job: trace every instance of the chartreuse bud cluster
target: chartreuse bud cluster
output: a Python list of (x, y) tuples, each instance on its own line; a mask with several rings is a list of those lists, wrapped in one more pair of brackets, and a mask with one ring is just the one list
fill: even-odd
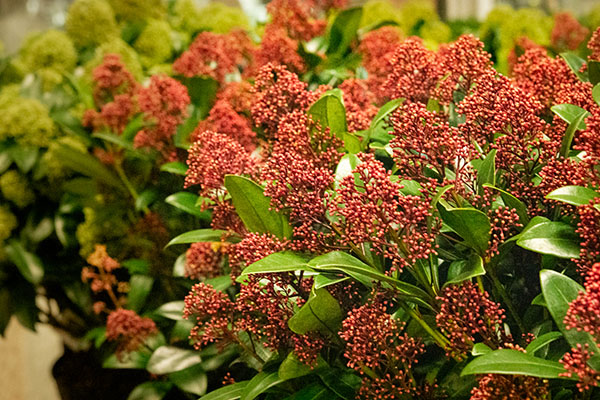
[(168, 60), (172, 53), (171, 29), (168, 23), (162, 20), (151, 19), (133, 44), (134, 49), (138, 52), (142, 65), (147, 68), (164, 62)]
[(104, 0), (76, 0), (70, 7), (67, 16), (65, 26), (66, 31), (75, 44), (79, 48), (96, 46), (120, 35), (114, 13), (109, 3)]
[(24, 208), (33, 202), (35, 198), (33, 191), (29, 188), (29, 183), (25, 177), (15, 170), (9, 170), (0, 176), (0, 191), (5, 199), (13, 203), (20, 208)]

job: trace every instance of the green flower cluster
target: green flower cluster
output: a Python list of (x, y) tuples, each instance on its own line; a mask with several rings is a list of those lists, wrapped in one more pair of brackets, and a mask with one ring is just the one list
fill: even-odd
[(65, 25), (66, 31), (77, 47), (93, 47), (114, 38), (118, 37), (119, 31), (113, 10), (109, 4), (104, 0), (76, 0), (69, 9), (67, 16)]
[(60, 180), (70, 175), (71, 171), (68, 167), (65, 166), (57, 152), (60, 147), (66, 145), (81, 151), (83, 153), (87, 153), (87, 148), (85, 144), (75, 136), (64, 136), (52, 142), (49, 147), (47, 152), (45, 152), (41, 159), (44, 171), (47, 177), (52, 181)]
[(18, 224), (17, 219), (10, 209), (9, 205), (0, 205), (0, 243), (4, 241), (10, 237), (12, 231), (16, 228)]
[(128, 227), (122, 215), (111, 211), (102, 206), (104, 202), (101, 195), (98, 195), (96, 200), (100, 201), (99, 209), (92, 207), (83, 207), (84, 222), (79, 225), (76, 230), (76, 237), (80, 247), (80, 255), (85, 258), (93, 251), (96, 244), (109, 242), (113, 238), (121, 238), (126, 234)]
[(136, 40), (133, 45), (134, 49), (138, 52), (141, 62), (144, 67), (148, 68), (166, 61), (170, 58), (173, 50), (171, 37), (172, 33), (171, 29), (168, 23), (163, 20), (151, 19), (147, 24)]
[(133, 74), (136, 79), (141, 80), (143, 76), (142, 68), (139, 57), (136, 51), (123, 40), (119, 38), (115, 38), (102, 44), (96, 48), (93, 58), (85, 64), (85, 69), (87, 74), (90, 78), (90, 82), (93, 69), (102, 63), (105, 55), (113, 53), (120, 55), (122, 61), (130, 72)]
[(203, 30), (209, 30), (218, 33), (227, 33), (236, 28), (249, 29), (249, 22), (247, 17), (240, 8), (228, 6), (222, 3), (212, 2), (202, 9), (198, 9), (195, 4), (194, 0), (178, 0), (174, 3), (172, 22), (173, 26), (182, 31), (189, 33), (194, 33)]
[(543, 46), (548, 46), (550, 43), (551, 32), (553, 27), (553, 18), (540, 10), (531, 8), (523, 8), (516, 11), (507, 5), (502, 5), (497, 7), (490, 12), (480, 28), (480, 36), (484, 42), (490, 44), (490, 49), (495, 58), (496, 68), (503, 73), (507, 73), (508, 66), (507, 61), (510, 53), (518, 39), (524, 36)]
[(49, 111), (47, 107), (37, 100), (29, 98), (24, 98), (19, 96), (19, 88), (15, 85), (3, 87), (0, 97), (0, 142), (12, 138), (17, 144), (26, 146), (47, 147), (56, 134), (56, 128), (54, 123), (49, 115)]
[(15, 170), (9, 170), (0, 177), (0, 191), (6, 200), (10, 201), (20, 208), (24, 208), (33, 202), (35, 198), (33, 191), (29, 188), (29, 183), (25, 177)]
[(113, 9), (118, 20), (133, 21), (145, 20), (151, 18), (160, 18), (164, 16), (166, 12), (166, 9), (162, 0), (108, 0)]
[(25, 42), (20, 50), (19, 59), (25, 73), (37, 73), (42, 79), (44, 85), (44, 89), (49, 90), (62, 81), (63, 73), (71, 72), (75, 67), (77, 63), (77, 53), (73, 43), (69, 36), (62, 31), (54, 30), (49, 30), (43, 33), (31, 35)]

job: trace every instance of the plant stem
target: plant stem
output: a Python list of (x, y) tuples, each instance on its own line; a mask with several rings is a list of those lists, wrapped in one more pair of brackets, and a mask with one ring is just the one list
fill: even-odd
[[(120, 160), (117, 160), (114, 165), (118, 175), (126, 187), (128, 191), (134, 200), (134, 202), (137, 202), (139, 195), (134, 187), (126, 175), (122, 167)], [(144, 204), (143, 209), (144, 213), (147, 214), (150, 212), (149, 208)]]

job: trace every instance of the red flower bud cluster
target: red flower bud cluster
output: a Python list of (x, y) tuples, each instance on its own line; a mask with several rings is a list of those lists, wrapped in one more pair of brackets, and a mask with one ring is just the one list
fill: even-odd
[(548, 399), (550, 394), (548, 381), (536, 377), (517, 375), (487, 374), (478, 379), (478, 386), (472, 389), (470, 400), (507, 399)]
[[(95, 251), (88, 256), (87, 261), (90, 266), (82, 269), (81, 277), (84, 282), (90, 282), (90, 287), (94, 293), (98, 294), (104, 292), (111, 300), (115, 308), (121, 307), (128, 300), (123, 296), (118, 296), (118, 293), (126, 293), (129, 289), (126, 282), (120, 282), (113, 272), (121, 267), (120, 263), (108, 255), (105, 245), (96, 244)], [(94, 309), (97, 314), (107, 309), (107, 304), (103, 301), (97, 301), (94, 305)]]
[(579, 216), (579, 220), (576, 231), (581, 239), (580, 248), (580, 255), (579, 259), (574, 260), (578, 268), (579, 273), (584, 277), (592, 272), (596, 262), (600, 262), (600, 235), (597, 233), (600, 232), (600, 210), (597, 208), (600, 203), (600, 198), (594, 198), (589, 204), (578, 207), (577, 212)]
[(143, 343), (150, 337), (158, 332), (156, 325), (152, 319), (139, 316), (135, 311), (119, 308), (108, 315), (106, 327), (106, 337), (108, 341), (118, 341), (117, 356), (121, 357), (128, 353), (138, 350)]
[(560, 12), (554, 15), (554, 26), (551, 35), (551, 41), (552, 45), (557, 51), (576, 50), (583, 41), (587, 38), (589, 31), (587, 28), (580, 24), (578, 20), (569, 12)]
[(185, 266), (184, 275), (190, 279), (201, 280), (218, 276), (222, 274), (223, 250), (223, 245), (219, 242), (201, 242), (192, 244), (186, 252), (185, 259)]
[(600, 61), (600, 27), (599, 27), (593, 32), (592, 36), (587, 45), (588, 49), (592, 52), (589, 56), (589, 60)]
[(374, 104), (376, 103), (376, 95), (370, 91), (368, 85), (368, 81), (356, 79), (347, 79), (337, 87), (343, 92), (343, 98), (346, 114), (348, 132), (354, 132), (364, 130), (370, 126), (371, 122), (377, 113), (378, 109)]

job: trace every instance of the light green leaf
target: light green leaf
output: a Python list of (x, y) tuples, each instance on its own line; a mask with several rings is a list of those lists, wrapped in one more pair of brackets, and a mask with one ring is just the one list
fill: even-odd
[(188, 168), (187, 165), (182, 162), (176, 161), (172, 162), (170, 162), (162, 165), (160, 168), (161, 171), (169, 172), (178, 175), (185, 176)]
[(562, 332), (548, 332), (538, 337), (529, 343), (525, 350), (529, 354), (534, 355), (535, 352), (550, 344), (552, 342), (558, 339), (563, 337)]
[(171, 389), (172, 385), (171, 383), (167, 382), (149, 381), (151, 382), (145, 382), (135, 387), (126, 400), (161, 400), (167, 393)]
[(527, 226), (517, 241), (518, 245), (528, 250), (543, 254), (553, 255), (560, 258), (575, 259), (579, 258), (580, 250), (578, 236), (575, 231), (575, 228), (570, 225), (560, 222), (551, 221), (539, 223), (531, 227)]
[(346, 112), (342, 100), (342, 93), (340, 89), (333, 89), (326, 92), (309, 108), (308, 112), (309, 116), (323, 128), (330, 128), (331, 132), (335, 134), (339, 139), (344, 139), (344, 135), (347, 131), (346, 116)]
[(235, 400), (240, 399), (241, 396), (249, 382), (250, 381), (243, 381), (228, 385), (213, 391), (201, 397), (200, 400)]
[(328, 334), (337, 332), (340, 324), (343, 318), (342, 312), (338, 302), (326, 289), (322, 288), (314, 291), (309, 299), (288, 321), (288, 325), (291, 330), (296, 333), (302, 335), (310, 332), (317, 331)]
[(455, 261), (451, 263), (448, 272), (448, 278), (443, 287), (447, 287), (449, 285), (459, 283), (477, 276), (484, 275), (486, 272), (484, 268), (482, 258), (476, 254), (472, 254), (468, 259)]
[(153, 314), (169, 319), (174, 320), (182, 320), (183, 318), (184, 301), (174, 301), (165, 303), (155, 310), (154, 310)]
[(204, 229), (200, 229), (198, 230), (190, 231), (182, 234), (176, 237), (169, 242), (166, 247), (177, 244), (187, 244), (201, 242), (220, 242), (222, 237), (228, 232), (222, 230)]
[(201, 395), (205, 394), (208, 386), (208, 378), (201, 365), (200, 364), (175, 372), (169, 374), (169, 380), (174, 383), (177, 387), (186, 392), (197, 395)]
[(21, 172), (26, 173), (32, 169), (36, 162), (38, 158), (39, 153), (39, 149), (32, 147), (16, 145), (10, 148), (9, 151), (14, 161)]
[(126, 358), (119, 359), (116, 354), (113, 354), (103, 361), (102, 368), (119, 369), (145, 369), (146, 366), (150, 357), (150, 353), (147, 351), (136, 351), (128, 354)]
[(245, 279), (245, 275), (260, 273), (267, 273), (290, 272), (301, 270), (309, 270), (307, 262), (308, 258), (301, 254), (289, 251), (284, 251), (282, 252), (274, 253), (248, 266), (242, 271), (242, 275), (236, 280), (242, 283)]
[(547, 199), (554, 200), (563, 202), (572, 205), (577, 206), (586, 205), (590, 203), (594, 198), (600, 197), (600, 193), (588, 188), (579, 186), (564, 186), (553, 191), (545, 197)]
[[(551, 107), (551, 110), (562, 119), (569, 124), (575, 123), (582, 114), (586, 116), (590, 114), (588, 111), (578, 106), (570, 104), (560, 104)], [(580, 130), (585, 129), (586, 125), (583, 121), (579, 121), (576, 125), (576, 129)]]
[(594, 100), (599, 107), (600, 105), (600, 84), (596, 84), (593, 89), (592, 91), (592, 95)]
[(144, 305), (149, 294), (152, 288), (154, 282), (154, 278), (146, 275), (141, 275), (137, 274), (130, 277), (130, 288), (128, 294), (128, 298), (127, 303), (129, 308), (136, 311), (140, 311)]
[(44, 268), (39, 258), (34, 254), (27, 251), (19, 241), (11, 239), (4, 249), (10, 261), (14, 263), (21, 274), (26, 280), (35, 285), (39, 284), (42, 280), (44, 275)]
[(165, 202), (189, 214), (205, 219), (211, 215), (196, 206), (199, 196), (195, 194), (188, 192), (179, 192), (171, 195), (166, 198)]
[(150, 188), (141, 192), (138, 197), (135, 201), (135, 208), (138, 212), (148, 208), (151, 204), (157, 200), (159, 196), (159, 191), (154, 188)]
[(484, 355), (493, 351), (490, 347), (483, 343), (475, 343), (472, 350), (471, 354), (474, 356)]
[(465, 366), (460, 376), (476, 374), (494, 374), (523, 375), (551, 379), (559, 378), (561, 373), (565, 372), (564, 366), (556, 361), (552, 361), (534, 357), (528, 354), (512, 349), (500, 349), (485, 354), (476, 358)]
[(183, 370), (190, 367), (201, 363), (201, 358), (198, 351), (184, 349), (172, 346), (161, 346), (154, 351), (147, 364), (146, 368), (151, 374), (161, 375)]
[(362, 8), (358, 7), (353, 8), (349, 8), (340, 12), (335, 18), (331, 26), (329, 33), (328, 47), (326, 53), (329, 56), (337, 59), (342, 57), (349, 47), (352, 41), (356, 38), (362, 14)]
[(580, 80), (584, 82), (588, 82), (589, 80), (586, 74), (580, 72), (582, 66), (586, 64), (586, 61), (573, 53), (567, 52), (559, 54), (565, 61), (572, 71)]
[(280, 239), (290, 238), (292, 234), (292, 228), (286, 215), (271, 209), (270, 199), (263, 194), (263, 189), (260, 185), (247, 178), (228, 174), (225, 178), (225, 185), (232, 198), (233, 204), (237, 213), (248, 229), (253, 232), (263, 233), (270, 233), (276, 236)]
[(260, 372), (251, 379), (247, 384), (241, 396), (241, 400), (252, 400), (269, 389), (283, 382), (285, 379), (280, 378), (277, 372), (268, 373), (266, 372)]
[(494, 186), (495, 186), (495, 180), (496, 170), (495, 165), (496, 149), (492, 149), (488, 154), (483, 160), (480, 164), (477, 170), (477, 179), (478, 191), (481, 195), (485, 183)]

